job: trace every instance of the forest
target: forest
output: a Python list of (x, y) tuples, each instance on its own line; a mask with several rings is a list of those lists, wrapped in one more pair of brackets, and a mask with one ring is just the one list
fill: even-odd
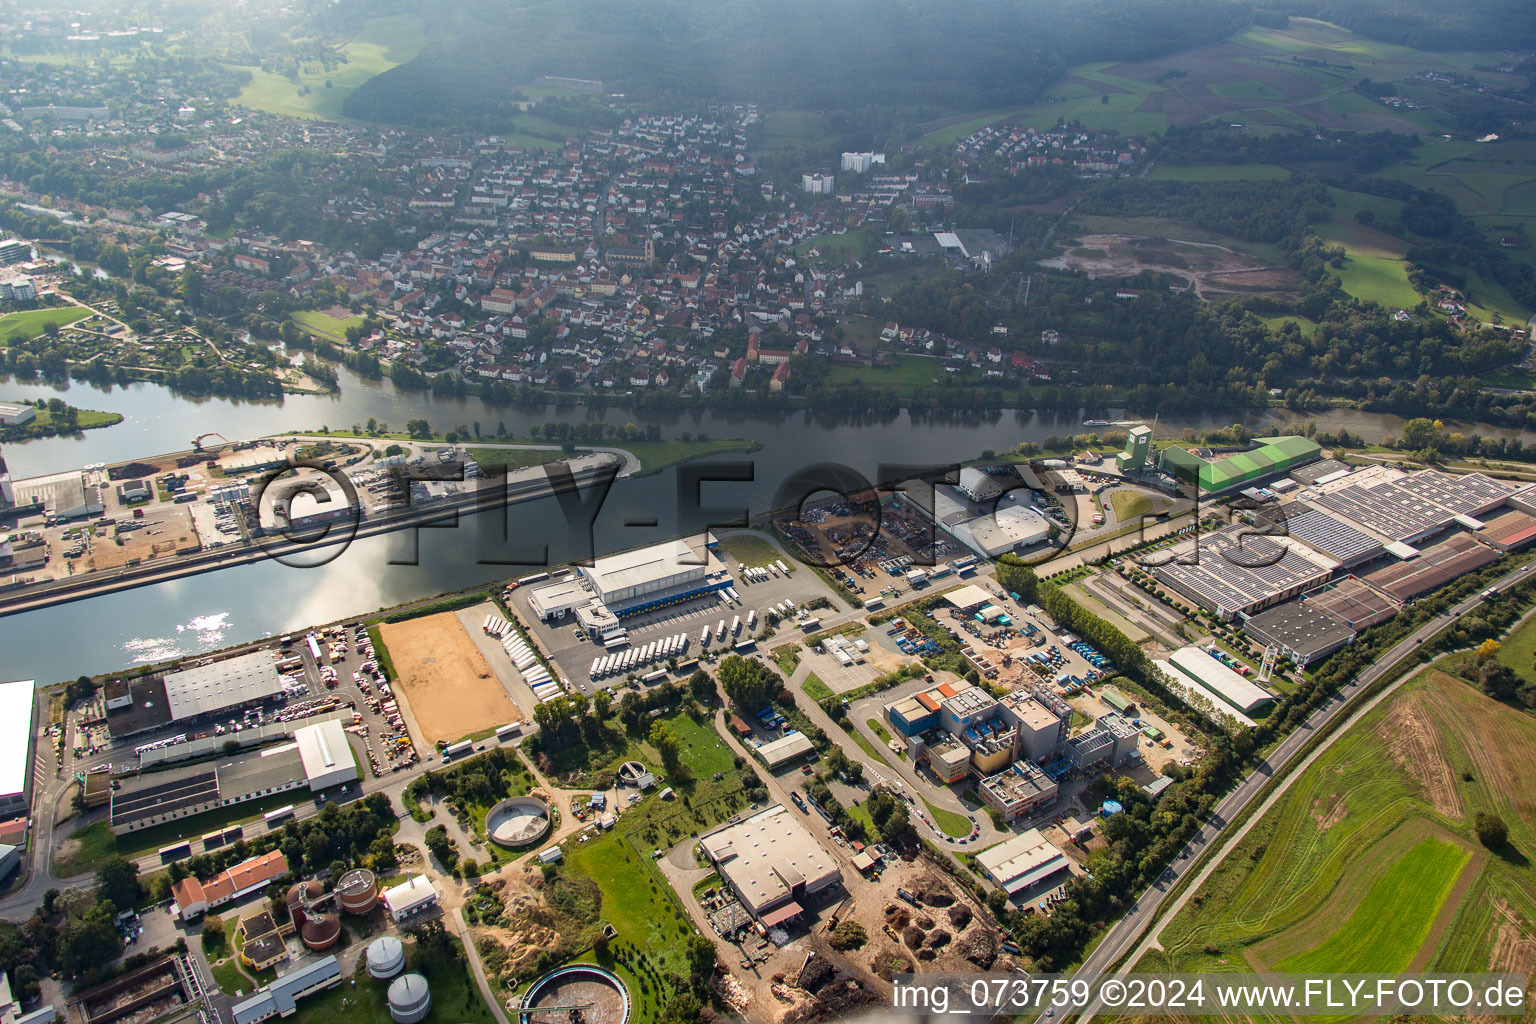
[(424, 5), (433, 33), (421, 56), (368, 82), (349, 98), (344, 110), (352, 117), (422, 125), (510, 115), (513, 88), (545, 74), (600, 79), (607, 90), (649, 99), (751, 101), (779, 106), (844, 109), (897, 103), (971, 110), (1031, 100), (1076, 60), (1142, 58), (1217, 40), (1248, 23), (1252, 9), (1244, 3), (1221, 0), (1049, 4), (988, 1), (965, 5), (855, 0), (793, 0), (761, 5), (716, 5), (690, 0), (665, 9), (601, 0), (576, 7), (550, 0), (515, 5), (499, 0), (454, 3), (432, 0)]

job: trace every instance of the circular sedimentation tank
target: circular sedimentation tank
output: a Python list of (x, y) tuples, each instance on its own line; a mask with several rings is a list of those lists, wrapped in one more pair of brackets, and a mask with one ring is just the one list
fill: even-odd
[(546, 1016), (534, 1012), (547, 1007), (582, 1006), (582, 1024), (628, 1024), (631, 1012), (630, 996), (624, 982), (611, 972), (594, 965), (574, 964), (551, 971), (534, 982), (523, 998), (515, 1024), (533, 1024)]
[(631, 760), (623, 763), (618, 770), (619, 782), (632, 786), (637, 786), (639, 782), (648, 772), (643, 763)]
[(356, 869), (341, 876), (334, 890), (339, 908), (346, 913), (357, 915), (365, 915), (371, 912), (377, 902), (378, 893), (376, 876), (369, 869)]
[(413, 973), (399, 976), (389, 986), (387, 996), (389, 1013), (395, 1024), (415, 1024), (425, 1018), (431, 1009), (430, 989), (426, 980), (422, 975)]
[(337, 942), (341, 929), (340, 922), (336, 915), (329, 913), (308, 915), (299, 934), (303, 943), (311, 951), (321, 951), (329, 948)]
[(505, 848), (523, 848), (538, 842), (548, 834), (552, 823), (548, 805), (542, 800), (529, 796), (507, 798), (491, 808), (486, 817), (486, 832), (492, 841)]
[(403, 968), (405, 962), (403, 945), (397, 937), (385, 934), (368, 945), (366, 956), (367, 970), (371, 977), (380, 980), (385, 980), (395, 977)]

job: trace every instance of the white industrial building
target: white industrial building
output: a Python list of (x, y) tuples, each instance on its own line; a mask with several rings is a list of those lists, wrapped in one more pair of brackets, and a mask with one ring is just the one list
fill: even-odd
[(170, 673), (164, 677), (165, 693), (171, 719), (175, 721), (245, 705), (276, 695), (283, 690), (283, 682), (270, 652), (258, 651)]
[(71, 520), (100, 514), (105, 508), (99, 486), (87, 482), (80, 469), (12, 482), (13, 502), (19, 508), (33, 507), (50, 519)]
[(578, 577), (539, 588), (529, 595), (529, 604), (535, 613), (546, 620), (561, 619), (572, 612), (603, 622), (600, 610), (590, 607), (595, 599), (609, 615), (619, 618), (682, 602), (728, 586), (731, 582), (724, 565), (711, 549), (708, 534), (670, 541), (597, 559), (591, 567), (577, 569)]
[(1001, 495), (1005, 489), (995, 478), (976, 467), (965, 467), (960, 470), (958, 489), (973, 501), (980, 503), (989, 501)]
[(1274, 702), (1274, 696), (1255, 683), (1237, 673), (1200, 647), (1192, 645), (1174, 651), (1167, 663), (1181, 674), (1181, 681), (1192, 682), (1217, 699), (1218, 707), (1228, 706), (1248, 716)]
[(425, 875), (417, 875), (381, 893), (381, 898), (388, 910), (392, 919), (396, 924), (420, 916), (437, 906), (439, 895)]
[(358, 767), (341, 724), (338, 720), (334, 719), (297, 729), (294, 734), (310, 789), (317, 792), (335, 785), (357, 780), (359, 776)]
[(1050, 536), (1050, 523), (1042, 513), (1030, 505), (1008, 505), (998, 509), (991, 516), (982, 516), (957, 525), (952, 531), (954, 536), (973, 550), (989, 558), (994, 558), (1006, 553), (1029, 548), (1048, 540)]
[(1069, 869), (1068, 859), (1037, 829), (1032, 828), (976, 855), (977, 863), (994, 883), (1011, 897), (1015, 896), (1054, 878)]
[(766, 927), (776, 927), (799, 915), (805, 909), (799, 901), (841, 883), (841, 874), (834, 859), (822, 848), (813, 835), (781, 803), (703, 837), (699, 844), (743, 907)]
[(339, 963), (333, 954), (283, 973), (267, 985), (260, 988), (249, 998), (234, 1004), (231, 1011), (234, 1024), (257, 1024), (273, 1017), (288, 1017), (296, 1012), (298, 1001), (312, 994), (339, 984), (342, 976)]
[(0, 426), (21, 426), (36, 418), (36, 408), (30, 405), (4, 402), (0, 402)]
[(0, 814), (7, 817), (26, 813), (32, 760), (33, 721), (35, 702), (35, 681), (27, 680), (0, 684)]

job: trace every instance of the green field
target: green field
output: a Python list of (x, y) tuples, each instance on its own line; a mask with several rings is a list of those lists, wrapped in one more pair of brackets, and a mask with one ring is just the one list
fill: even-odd
[(973, 826), (969, 819), (966, 815), (940, 808), (923, 797), (923, 802), (934, 822), (945, 834), (955, 838), (967, 837), (971, 834)]
[(828, 143), (836, 136), (828, 116), (818, 111), (802, 110), (778, 110), (764, 113), (762, 117), (759, 143), (753, 148), (760, 152), (787, 152)]
[[(1284, 798), (1258, 822), (1163, 930), (1160, 951), (1147, 954), (1136, 970), (1213, 971), (1472, 971), (1498, 970), (1495, 948), (1536, 939), (1536, 883), (1523, 861), (1536, 835), (1536, 806), (1528, 798), (1527, 765), (1536, 760), (1536, 715), (1492, 701), (1463, 681), (1431, 668), (1423, 671), (1347, 731), (1298, 778)], [(1471, 831), (1476, 812), (1498, 813), (1508, 825), (1512, 852), (1484, 850)]]
[(320, 311), (296, 311), (289, 316), (301, 329), (339, 343), (345, 342), (347, 329), (354, 327), (361, 327), (364, 321), (364, 316), (336, 317)]
[(281, 115), (343, 120), (341, 108), (345, 98), (372, 77), (415, 58), (424, 41), (423, 24), (420, 16), (403, 14), (367, 19), (357, 36), (340, 49), (347, 60), (327, 71), (316, 62), (309, 62), (300, 69), (297, 82), (277, 73), (254, 67), (243, 68), (251, 73), (252, 80), (235, 101), (247, 107)]
[(1274, 966), (1288, 972), (1402, 971), (1409, 966), (1427, 938), (1470, 855), (1469, 850), (1454, 842), (1427, 837), (1411, 849), (1374, 885), (1336, 932), (1315, 949), (1286, 958)]
[(1234, 99), (1259, 99), (1274, 100), (1285, 99), (1284, 94), (1262, 82), (1256, 81), (1213, 82), (1209, 87), (1214, 94), (1223, 98)]
[(688, 460), (711, 455), (755, 451), (761, 446), (759, 442), (734, 439), (690, 440), (686, 441), (675, 439), (658, 441), (636, 441), (616, 440), (608, 444), (622, 448), (640, 458), (642, 474), (651, 474)]
[(1295, 322), (1304, 336), (1309, 335), (1315, 331), (1317, 326), (1316, 322), (1306, 317), (1292, 314), (1259, 317), (1267, 326), (1273, 329), (1278, 329), (1288, 322)]
[(21, 311), (0, 315), (0, 342), (8, 342), (13, 335), (21, 334), (30, 339), (42, 335), (46, 324), (53, 323), (62, 328), (92, 315), (90, 310), (76, 306)]
[(874, 367), (840, 364), (829, 367), (824, 382), (829, 387), (862, 383), (871, 387), (905, 390), (931, 387), (948, 379), (969, 377), (968, 373), (947, 374), (938, 358), (927, 356), (900, 354), (889, 356), (891, 365)]
[[(663, 718), (682, 742), (681, 759), (694, 775), (677, 800), (664, 801), (654, 794), (625, 812), (614, 829), (585, 844), (566, 842), (563, 871), (574, 871), (592, 878), (602, 890), (601, 918), (618, 930), (613, 946), (645, 961), (650, 975), (644, 979), (625, 965), (605, 960), (600, 962), (625, 978), (635, 1003), (634, 1021), (655, 1020), (664, 995), (651, 978), (688, 977), (683, 945), (695, 929), (652, 857), (653, 850), (669, 848), (739, 811), (746, 803), (732, 752), (708, 721), (699, 724), (681, 714)], [(712, 781), (716, 772), (725, 774), (721, 781)], [(658, 763), (653, 752), (648, 763)]]
[(796, 256), (806, 257), (813, 248), (819, 250), (819, 258), (834, 263), (843, 263), (852, 260), (866, 260), (870, 255), (864, 234), (860, 231), (848, 231), (843, 233), (822, 235), (807, 240), (795, 246)]
[(1153, 168), (1148, 177), (1153, 180), (1192, 181), (1202, 182), (1234, 180), (1285, 180), (1291, 174), (1285, 168), (1271, 164), (1231, 164), (1188, 166), (1178, 166), (1159, 164)]
[(814, 673), (810, 673), (801, 685), (802, 691), (812, 700), (818, 702), (834, 696), (834, 692)]
[(1406, 243), (1392, 235), (1358, 223), (1351, 218), (1345, 221), (1336, 213), (1334, 222), (1318, 227), (1318, 233), (1323, 239), (1343, 246), (1348, 258), (1343, 268), (1332, 272), (1338, 276), (1346, 292), (1363, 301), (1374, 301), (1384, 307), (1411, 309), (1422, 300), (1409, 281), (1404, 258)]
[(734, 533), (720, 538), (720, 544), (728, 553), (744, 566), (758, 567), (765, 566), (771, 561), (783, 560), (793, 570), (797, 568), (797, 563), (785, 557), (776, 546), (762, 536), (751, 533)]

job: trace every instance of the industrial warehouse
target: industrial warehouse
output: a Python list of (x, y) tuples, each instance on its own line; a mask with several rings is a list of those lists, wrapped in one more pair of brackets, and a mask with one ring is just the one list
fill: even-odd
[[(1305, 667), (1349, 644), (1360, 631), (1387, 620), (1413, 600), (1536, 540), (1531, 490), (1477, 473), (1458, 476), (1431, 469), (1407, 472), (1379, 465), (1358, 470), (1339, 464), (1323, 474), (1297, 474), (1293, 499), (1252, 510), (1252, 525), (1238, 523), (1158, 553), (1156, 564), (1146, 566), (1159, 583), (1224, 618), (1242, 620), (1245, 629), (1275, 656)], [(1193, 683), (1217, 697), (1221, 706), (1245, 717), (1263, 689), (1245, 679), (1234, 687), (1219, 662), (1169, 659), (1174, 682)], [(1189, 666), (1198, 666), (1200, 679), (1189, 678)]]
[(730, 587), (731, 579), (717, 553), (714, 538), (707, 534), (662, 543), (596, 560), (591, 567), (578, 567), (567, 579), (541, 587), (528, 594), (529, 607), (544, 621), (562, 621), (572, 614), (594, 639), (604, 640), (623, 635), (622, 618), (682, 603)]
[(707, 834), (698, 841), (701, 848), (740, 903), (765, 929), (782, 926), (800, 915), (805, 909), (803, 901), (841, 883), (842, 877), (835, 861), (783, 804), (775, 805), (736, 823)]
[(200, 814), (210, 810), (299, 789), (318, 792), (359, 778), (358, 766), (339, 721), (332, 720), (296, 729), (293, 742), (199, 764), (136, 775), (117, 782), (110, 799), (110, 827), (114, 834), (123, 834)]
[(108, 727), (115, 738), (128, 737), (170, 724), (223, 713), (271, 699), (284, 691), (284, 680), (270, 651), (257, 651), (199, 665), (179, 671), (110, 683), (104, 689)]
[(1022, 551), (1048, 540), (1050, 536), (1050, 523), (1040, 511), (1024, 501), (1031, 492), (1018, 486), (1011, 476), (1005, 478), (1016, 489), (1010, 490), (995, 476), (978, 467), (965, 467), (960, 470), (958, 485), (935, 484), (933, 517), (938, 526), (977, 553), (987, 558), (995, 558), (1005, 553)]
[(29, 803), (34, 733), (33, 724), (36, 694), (35, 681), (27, 680), (0, 683), (0, 816), (7, 817), (26, 813)]

